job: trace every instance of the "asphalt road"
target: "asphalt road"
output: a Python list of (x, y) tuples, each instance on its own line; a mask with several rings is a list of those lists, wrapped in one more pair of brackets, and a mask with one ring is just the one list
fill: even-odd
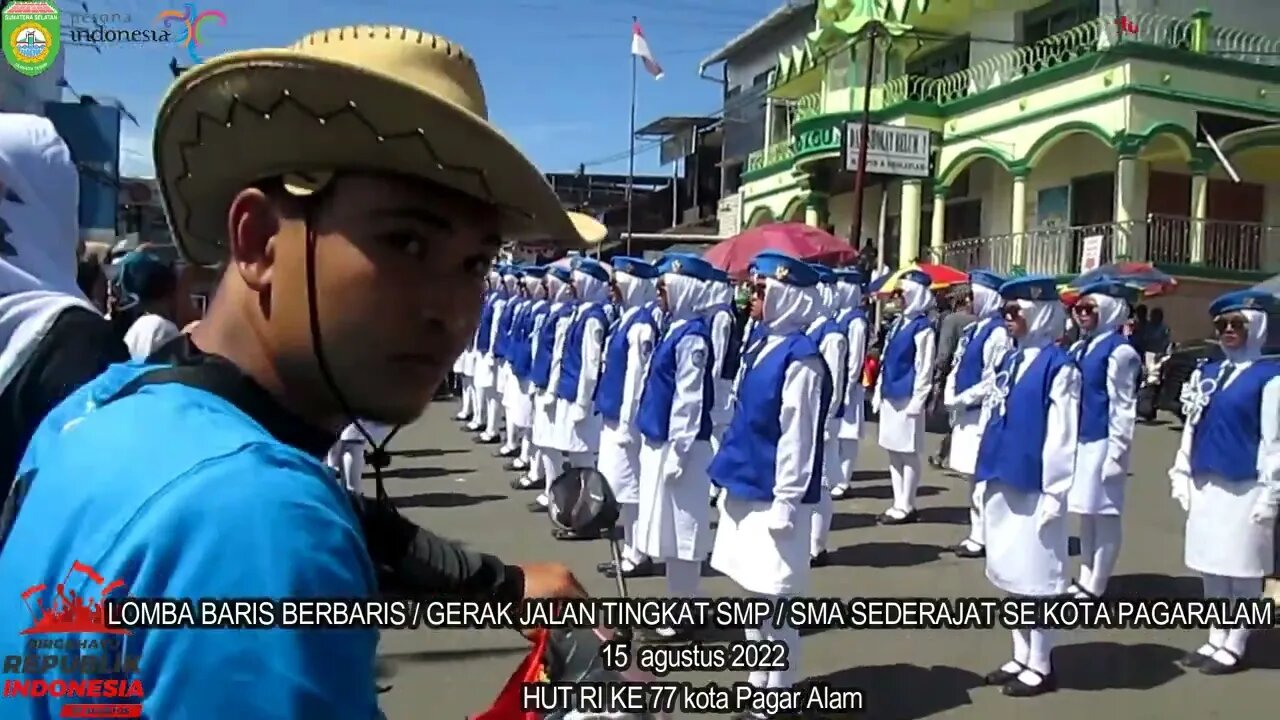
[[(1009, 658), (1011, 638), (1006, 630), (827, 630), (806, 633), (801, 658), (802, 676), (864, 691), (866, 710), (857, 717), (899, 720), (920, 718), (1077, 720), (1107, 714), (1128, 720), (1255, 717), (1275, 712), (1275, 684), (1280, 677), (1280, 630), (1254, 634), (1248, 659), (1253, 669), (1232, 676), (1209, 677), (1177, 668), (1174, 659), (1206, 640), (1204, 631), (1081, 631), (1061, 634), (1054, 658), (1061, 690), (1038, 698), (1012, 699), (980, 684), (980, 677)], [(477, 446), (451, 419), (453, 403), (440, 403), (391, 441), (394, 460), (386, 487), (410, 518), (433, 530), (515, 563), (554, 560), (569, 564), (593, 595), (615, 596), (614, 583), (594, 572), (596, 564), (609, 558), (604, 542), (559, 542), (551, 538), (547, 518), (525, 510), (533, 493), (512, 491), (491, 446)], [(962, 536), (967, 518), (963, 480), (928, 469), (920, 493), (922, 523), (886, 528), (873, 523), (890, 498), (885, 455), (875, 444), (873, 425), (861, 453), (855, 496), (838, 503), (831, 542), (833, 563), (813, 572), (811, 596), (946, 597), (996, 597), (979, 560), (961, 560), (942, 551)], [(463, 718), (487, 709), (528, 648), (515, 632), (417, 630), (386, 632), (381, 648), (384, 679), (393, 688), (381, 697), (388, 718)], [(1145, 597), (1197, 597), (1201, 583), (1182, 566), (1182, 513), (1168, 495), (1167, 469), (1178, 441), (1176, 425), (1140, 427), (1125, 519), (1125, 543), (1110, 595)], [(730, 580), (708, 574), (701, 589), (709, 596), (735, 596), (741, 593)], [(746, 679), (734, 673), (683, 673), (669, 678), (726, 684)], [(658, 578), (631, 581), (631, 596), (662, 596), (665, 581)]]

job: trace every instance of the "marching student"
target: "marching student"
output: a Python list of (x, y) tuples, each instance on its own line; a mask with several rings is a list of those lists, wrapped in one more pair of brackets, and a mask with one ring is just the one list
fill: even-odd
[(496, 269), (489, 272), (488, 279), (490, 291), (483, 309), (476, 335), (474, 371), (472, 382), (475, 394), (476, 410), (467, 430), (481, 433), (473, 440), (479, 444), (491, 444), (497, 442), (498, 419), (497, 374), (497, 360), (494, 354), (494, 341), (498, 319), (507, 301), (507, 297), (500, 271)]
[(916, 496), (920, 484), (925, 434), (925, 408), (930, 392), (936, 342), (935, 335), (928, 312), (934, 304), (930, 277), (921, 270), (913, 269), (904, 274), (900, 279), (901, 313), (890, 328), (872, 401), (879, 414), (879, 444), (888, 453), (894, 500), (892, 506), (878, 518), (881, 523), (891, 525), (914, 522), (918, 516), (915, 508)]
[(713, 434), (712, 439), (713, 452), (717, 449), (733, 414), (732, 387), (734, 368), (726, 367), (726, 362), (734, 353), (730, 353), (735, 317), (733, 304), (733, 292), (729, 276), (718, 268), (707, 283), (707, 314), (712, 340), (712, 351), (714, 359), (715, 401), (712, 411)]
[(832, 398), (823, 422), (823, 481), (811, 528), (810, 553), (814, 567), (824, 566), (828, 563), (827, 542), (830, 533), (833, 510), (831, 491), (841, 480), (841, 470), (838, 431), (841, 420), (848, 376), (848, 338), (846, 330), (836, 320), (840, 299), (837, 294), (838, 279), (835, 272), (824, 266), (814, 264), (812, 268), (819, 283), (814, 287), (815, 299), (806, 332), (818, 347), (832, 385)]
[[(771, 254), (757, 256), (752, 267), (757, 283), (751, 311), (761, 328), (759, 339), (748, 351), (738, 389), (738, 410), (708, 473), (723, 491), (711, 565), (753, 595), (773, 599), (790, 598), (805, 594), (810, 576), (810, 527), (823, 491), (823, 428), (832, 399), (832, 385), (818, 345), (805, 331), (812, 304), (818, 302), (815, 270), (803, 262)], [(800, 665), (800, 632), (794, 627), (766, 622), (763, 627), (746, 629), (748, 642), (780, 642), (787, 647), (789, 669), (751, 671), (748, 681), (757, 688), (791, 688)], [(765, 718), (769, 716), (748, 711), (744, 718)]]
[[(714, 268), (699, 257), (670, 255), (659, 267), (658, 294), (669, 326), (653, 352), (642, 390), (635, 425), (641, 436), (639, 498), (639, 518), (636, 535), (636, 549), (652, 559), (664, 561), (668, 593), (675, 598), (692, 597), (698, 594), (702, 564), (711, 549), (712, 536), (707, 469), (712, 457), (710, 443), (712, 431), (711, 413), (714, 397), (712, 342), (705, 314), (705, 284), (713, 278)], [(694, 628), (663, 628), (654, 633), (661, 638), (687, 637)]]
[(555, 398), (556, 431), (551, 447), (563, 455), (568, 467), (585, 468), (595, 466), (595, 453), (600, 441), (601, 422), (592, 405), (602, 366), (605, 336), (610, 325), (605, 309), (609, 302), (611, 279), (608, 267), (599, 261), (587, 258), (575, 258), (571, 273), (571, 289), (576, 301), (574, 314), (566, 334), (562, 350), (553, 366), (551, 388)]
[(537, 489), (541, 481), (541, 463), (532, 441), (534, 386), (531, 379), (533, 361), (537, 354), (540, 331), (550, 308), (547, 298), (547, 268), (539, 266), (530, 266), (525, 269), (524, 285), (530, 299), (526, 311), (515, 328), (512, 344), (514, 357), (512, 375), (516, 384), (506, 396), (508, 414), (515, 422), (519, 439), (519, 456), (508, 462), (505, 469), (525, 472), (511, 483), (512, 489)]
[(863, 305), (861, 288), (865, 282), (865, 275), (858, 269), (842, 269), (836, 271), (837, 282), (836, 287), (839, 311), (835, 320), (846, 335), (847, 363), (845, 370), (844, 393), (833, 401), (840, 404), (840, 416), (836, 433), (839, 451), (839, 475), (831, 489), (832, 500), (842, 499), (848, 492), (850, 479), (856, 466), (864, 416), (865, 388), (863, 381), (863, 368), (866, 360), (868, 321)]
[(511, 367), (507, 352), (511, 342), (512, 328), (516, 315), (524, 305), (526, 299), (524, 295), (520, 269), (513, 265), (503, 265), (500, 269), (505, 301), (500, 311), (495, 312), (493, 352), (497, 366), (495, 391), (496, 403), (496, 415), (502, 418), (502, 430), (503, 444), (494, 454), (498, 457), (512, 457), (519, 451), (514, 439), (515, 428), (510, 417), (505, 413), (506, 401), (505, 394), (511, 382)]
[(959, 557), (979, 558), (985, 555), (985, 538), (982, 513), (985, 500), (985, 485), (973, 478), (984, 427), (982, 412), (985, 399), (991, 390), (998, 365), (1010, 343), (1001, 312), (1003, 302), (999, 291), (1005, 279), (991, 272), (977, 270), (969, 273), (969, 280), (972, 311), (978, 320), (962, 330), (957, 350), (944, 387), (944, 404), (951, 413), (951, 434), (950, 453), (946, 460), (949, 469), (973, 479), (970, 496), (970, 527), (968, 535), (950, 550)]
[[(1192, 375), (1184, 401), (1186, 421), (1173, 468), (1169, 471), (1173, 496), (1187, 513), (1185, 536), (1185, 565), (1202, 576), (1205, 597), (1240, 600), (1261, 598), (1264, 578), (1274, 571), (1274, 533), (1280, 498), (1280, 363), (1261, 357), (1268, 330), (1268, 315), (1280, 307), (1275, 296), (1260, 290), (1240, 290), (1219, 297), (1208, 308), (1225, 358), (1206, 363)], [(1244, 669), (1248, 629), (1211, 628), (1207, 643), (1182, 659), (1182, 664), (1212, 675), (1230, 674)]]
[(555, 393), (558, 371), (567, 336), (576, 311), (576, 301), (573, 295), (572, 271), (562, 264), (549, 265), (545, 280), (550, 306), (538, 333), (536, 349), (531, 368), (531, 381), (533, 388), (533, 411), (532, 442), (536, 450), (538, 476), (536, 482), (531, 476), (529, 482), (520, 483), (527, 488), (539, 487), (544, 490), (528, 508), (539, 513), (547, 507), (548, 501), (545, 489), (563, 470), (564, 457), (554, 446), (558, 444)]
[[(454, 363), (453, 370), (458, 379), (460, 395), (460, 408), (454, 419), (464, 424), (469, 429), (483, 414), (476, 401), (476, 394), (473, 380), (475, 372), (476, 356), (475, 345), (479, 330)], [(486, 277), (482, 313), (488, 306), (492, 293), (492, 286)], [(473, 431), (480, 430), (477, 425)]]
[(365, 452), (371, 440), (372, 448), (380, 448), (395, 426), (364, 420), (357, 423), (351, 423), (342, 430), (337, 441), (330, 449), (326, 458), (326, 464), (335, 471), (340, 482), (349, 490), (357, 494), (363, 494), (362, 480), (366, 459)]
[[(1053, 277), (1035, 275), (1010, 280), (1001, 286), (1006, 327), (1015, 347), (1004, 355), (983, 408), (984, 429), (976, 461), (975, 480), (985, 484), (983, 519), (986, 530), (986, 575), (995, 587), (1016, 597), (1045, 598), (1063, 595), (1068, 585), (1068, 530), (1066, 502), (1075, 464), (1080, 403), (1080, 373), (1065, 350), (1056, 344), (1065, 316)], [(1054, 636), (1049, 629), (1013, 629), (1013, 659), (983, 678), (987, 685), (1002, 685), (1004, 695), (1027, 698), (1057, 689), (1051, 658)]]
[[(653, 350), (660, 337), (658, 325), (647, 305), (657, 298), (656, 281), (659, 275), (657, 267), (635, 258), (618, 257), (613, 259), (613, 287), (622, 312), (618, 325), (609, 335), (604, 355), (603, 371), (596, 387), (595, 406), (604, 422), (600, 436), (597, 468), (607, 480), (619, 505), (624, 544), (621, 572), (627, 578), (648, 576), (654, 573), (654, 563), (636, 548), (636, 532), (639, 519), (640, 438), (635, 422), (643, 382)], [(601, 565), (601, 573), (613, 573), (613, 563)]]
[(1069, 351), (1081, 371), (1081, 414), (1075, 472), (1068, 499), (1068, 510), (1080, 517), (1080, 571), (1069, 592), (1080, 599), (1096, 599), (1104, 594), (1118, 559), (1122, 538), (1122, 517), (1131, 450), (1136, 423), (1136, 396), (1142, 362), (1136, 349), (1120, 331), (1139, 295), (1136, 290), (1117, 282), (1098, 282), (1079, 289), (1079, 297), (1071, 309), (1082, 336)]

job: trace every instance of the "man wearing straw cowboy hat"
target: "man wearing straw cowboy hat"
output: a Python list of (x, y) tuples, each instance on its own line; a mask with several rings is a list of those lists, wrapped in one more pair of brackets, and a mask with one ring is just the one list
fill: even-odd
[[(61, 576), (82, 557), (141, 597), (373, 597), (381, 578), (410, 562), (433, 566), (442, 593), (501, 599), (582, 594), (563, 565), (514, 566), (460, 549), (402, 521), (380, 490), (378, 501), (353, 505), (321, 461), (342, 426), (359, 418), (401, 425), (419, 416), (476, 327), (485, 275), (504, 235), (576, 239), (575, 230), (536, 168), (489, 123), (474, 63), (459, 47), (438, 36), (391, 26), (317, 31), (289, 48), (246, 51), (218, 57), (182, 75), (162, 102), (156, 124), (155, 155), (159, 181), (179, 249), (196, 263), (229, 261), (211, 308), (199, 326), (161, 351), (165, 363), (115, 365), (53, 410), (31, 441), (15, 493), (23, 498), (0, 558), (0, 585), (13, 594), (42, 579)], [(146, 693), (142, 713), (149, 717), (376, 718), (374, 666), (378, 634), (374, 630), (187, 632), (134, 629), (129, 640)], [(26, 697), (9, 714), (55, 716), (63, 698)], [(0, 616), (6, 654), (17, 654), (26, 618)], [(76, 668), (60, 669), (44, 679), (91, 680)]]

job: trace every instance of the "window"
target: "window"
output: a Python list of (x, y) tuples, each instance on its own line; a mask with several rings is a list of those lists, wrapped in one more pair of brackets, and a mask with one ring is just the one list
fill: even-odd
[(772, 120), (768, 145), (790, 139), (792, 125), (794, 121), (795, 107), (793, 101), (772, 100)]
[(931, 78), (938, 78), (967, 69), (969, 65), (970, 51), (970, 36), (967, 35), (953, 39), (930, 51), (921, 57), (907, 62), (905, 74)]
[(1035, 43), (1099, 17), (1099, 0), (1055, 0), (1038, 8), (1023, 13), (1021, 20), (1021, 44), (1026, 45)]
[(759, 73), (754, 76), (752, 86), (757, 87), (767, 84), (769, 77), (775, 68), (769, 68), (764, 71)]

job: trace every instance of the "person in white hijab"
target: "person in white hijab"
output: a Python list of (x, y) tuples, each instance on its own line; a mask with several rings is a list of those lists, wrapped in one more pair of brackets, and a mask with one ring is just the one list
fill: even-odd
[[(708, 471), (714, 483), (724, 489), (711, 564), (752, 595), (777, 601), (802, 595), (808, 590), (810, 571), (810, 529), (816, 520), (814, 510), (824, 494), (823, 465), (824, 428), (833, 396), (829, 370), (817, 343), (805, 330), (821, 301), (815, 270), (799, 260), (763, 253), (752, 262), (758, 288), (751, 308), (763, 330), (748, 351), (738, 389), (738, 410)], [(762, 627), (746, 629), (747, 641), (779, 643), (787, 648), (788, 669), (763, 668), (750, 673), (748, 681), (758, 689), (790, 689), (799, 669), (800, 635), (798, 628), (768, 621)], [(769, 716), (749, 713), (746, 718), (765, 718)]]
[[(634, 425), (641, 435), (639, 494), (639, 516), (635, 547), (646, 556), (664, 562), (668, 594), (674, 598), (691, 598), (698, 594), (703, 561), (711, 549), (712, 538), (708, 467), (711, 460), (711, 413), (714, 396), (712, 342), (705, 314), (705, 283), (712, 278), (715, 269), (701, 257), (669, 256), (660, 264), (659, 297), (669, 324), (650, 361)], [(669, 639), (690, 635), (695, 628), (659, 628), (652, 634)]]
[(733, 357), (730, 347), (735, 322), (734, 295), (729, 276), (718, 270), (706, 284), (705, 311), (710, 326), (713, 348), (715, 387), (715, 402), (712, 410), (713, 434), (712, 441), (713, 451), (717, 448), (733, 415), (732, 389), (736, 368), (726, 366), (726, 361)]
[(930, 277), (921, 270), (912, 269), (899, 279), (903, 310), (891, 327), (886, 340), (873, 400), (879, 414), (879, 444), (888, 453), (894, 504), (878, 519), (884, 524), (894, 525), (914, 522), (918, 517), (915, 505), (917, 492), (920, 485), (925, 434), (925, 410), (929, 395), (936, 350), (936, 334), (928, 313), (934, 303)]
[(500, 312), (495, 311), (493, 352), (497, 365), (497, 378), (495, 390), (496, 406), (495, 415), (503, 418), (502, 446), (494, 453), (499, 457), (513, 457), (519, 452), (519, 443), (515, 425), (506, 412), (506, 392), (512, 383), (511, 363), (507, 352), (511, 344), (512, 330), (517, 314), (525, 304), (522, 281), (519, 268), (504, 264), (500, 269), (503, 294), (505, 298)]
[(850, 268), (836, 271), (837, 279), (836, 289), (839, 311), (835, 320), (846, 334), (848, 360), (846, 370), (845, 395), (837, 398), (840, 416), (836, 433), (839, 445), (839, 477), (831, 489), (831, 497), (837, 500), (845, 497), (849, 489), (849, 483), (856, 466), (864, 416), (865, 388), (863, 377), (865, 365), (869, 323), (863, 305), (861, 289), (866, 279), (861, 271)]
[(1136, 290), (1117, 282), (1099, 282), (1081, 288), (1071, 311), (1083, 335), (1070, 350), (1082, 374), (1081, 414), (1075, 474), (1068, 500), (1069, 511), (1080, 516), (1080, 568), (1078, 578), (1068, 592), (1081, 599), (1096, 599), (1104, 594), (1119, 556), (1126, 483), (1137, 417), (1136, 406), (1137, 387), (1142, 367), (1140, 356), (1121, 330), (1138, 295)]
[(565, 455), (555, 448), (561, 442), (558, 436), (556, 392), (559, 370), (568, 334), (574, 320), (577, 304), (573, 288), (573, 273), (567, 264), (556, 263), (549, 266), (545, 280), (550, 305), (547, 314), (538, 330), (530, 375), (533, 392), (533, 414), (532, 441), (538, 466), (521, 485), (531, 489), (536, 487), (544, 490), (528, 508), (532, 512), (542, 512), (548, 507), (549, 499), (544, 489), (564, 470)]
[[(1280, 363), (1261, 356), (1268, 334), (1268, 315), (1280, 309), (1280, 300), (1262, 290), (1242, 290), (1218, 297), (1209, 308), (1225, 359), (1209, 361), (1193, 374), (1183, 399), (1186, 422), (1170, 477), (1172, 495), (1187, 513), (1184, 557), (1187, 568), (1202, 575), (1205, 598), (1248, 600), (1261, 598), (1264, 578), (1275, 571), (1274, 533), (1280, 500)], [(1229, 674), (1244, 669), (1248, 628), (1210, 628), (1208, 642), (1182, 659), (1182, 664), (1212, 675)]]
[(508, 299), (508, 295), (503, 284), (500, 271), (494, 269), (487, 274), (487, 281), (489, 289), (476, 333), (472, 384), (474, 391), (475, 412), (467, 430), (480, 433), (475, 442), (482, 444), (491, 444), (498, 441), (498, 416), (499, 402), (496, 391), (498, 378), (497, 373), (498, 364), (494, 352), (499, 317)]
[[(467, 429), (478, 432), (484, 411), (477, 402), (474, 380), (477, 353), (475, 347), (479, 334), (477, 330), (477, 335), (455, 361), (453, 371), (457, 374), (460, 388), (460, 403), (459, 412), (454, 416), (455, 420), (466, 424)], [(485, 302), (486, 308), (493, 290), (491, 279), (486, 277)]]
[[(997, 589), (1021, 598), (1050, 598), (1063, 595), (1069, 586), (1067, 500), (1075, 465), (1080, 405), (1080, 372), (1067, 352), (1057, 344), (1066, 315), (1053, 277), (1034, 275), (1007, 281), (1001, 288), (1007, 330), (1015, 345), (1000, 362), (992, 388), (983, 407), (984, 428), (975, 469), (975, 480), (984, 484), (985, 493), (983, 515), (986, 528), (986, 576)], [(1051, 629), (1013, 629), (1013, 659), (984, 677), (988, 685), (1003, 685), (1004, 695), (1027, 698), (1057, 689), (1051, 656), (1055, 638)]]
[(0, 499), (7, 493), (32, 434), (46, 413), (73, 391), (116, 362), (128, 361), (129, 356), (121, 338), (77, 285), (78, 211), (78, 173), (69, 149), (47, 118), (13, 113), (0, 113), (0, 415), (7, 420), (0, 437)]
[[(962, 331), (955, 356), (944, 386), (944, 404), (950, 412), (952, 425), (950, 451), (947, 463), (951, 470), (973, 478), (983, 431), (982, 407), (991, 390), (998, 364), (1008, 349), (1010, 342), (1001, 314), (1002, 302), (999, 291), (1006, 279), (989, 271), (974, 270), (969, 275), (973, 312), (977, 319)], [(974, 481), (970, 491), (969, 533), (961, 542), (951, 548), (952, 553), (964, 558), (980, 558), (984, 556), (986, 543), (982, 512), (985, 495), (984, 483)]]
[[(505, 414), (512, 429), (506, 443), (515, 448), (517, 453), (507, 465), (506, 469), (527, 472), (532, 468), (532, 445), (530, 435), (532, 423), (532, 390), (529, 379), (530, 367), (533, 355), (533, 342), (547, 309), (544, 280), (546, 273), (545, 268), (530, 266), (522, 270), (523, 301), (512, 324), (512, 329), (506, 350), (510, 368), (507, 388), (503, 396)], [(521, 489), (520, 479), (512, 484), (514, 489)]]
[(343, 429), (338, 440), (331, 448), (326, 458), (326, 464), (336, 473), (339, 480), (347, 489), (357, 494), (362, 494), (363, 488), (362, 481), (366, 459), (365, 454), (367, 447), (379, 448), (395, 427), (367, 420), (363, 420), (358, 423), (351, 423)]
[(841, 480), (841, 470), (838, 431), (844, 408), (842, 401), (847, 394), (848, 370), (848, 330), (836, 321), (838, 310), (838, 278), (833, 270), (815, 263), (812, 267), (819, 283), (810, 291), (817, 297), (807, 318), (806, 334), (818, 346), (831, 382), (834, 401), (827, 404), (829, 409), (823, 423), (823, 483), (811, 528), (810, 551), (814, 567), (825, 566), (829, 560), (827, 548), (833, 513), (831, 491)]
[(650, 576), (654, 573), (654, 563), (637, 549), (636, 540), (639, 510), (640, 437), (635, 424), (642, 386), (652, 353), (660, 337), (658, 324), (648, 306), (657, 296), (658, 268), (637, 258), (617, 257), (612, 260), (614, 293), (622, 312), (617, 326), (610, 334), (605, 348), (603, 369), (594, 400), (596, 409), (603, 420), (597, 468), (608, 482), (619, 505), (623, 539), (621, 569), (615, 570), (612, 563), (603, 564), (599, 570), (607, 575), (619, 571), (627, 578)]

